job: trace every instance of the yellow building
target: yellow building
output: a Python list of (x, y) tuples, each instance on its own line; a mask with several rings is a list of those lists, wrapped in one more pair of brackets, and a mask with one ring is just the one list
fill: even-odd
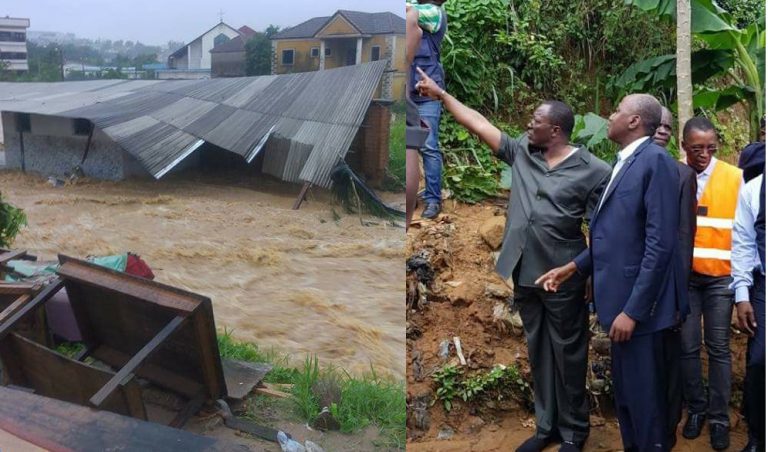
[(405, 19), (390, 12), (371, 13), (344, 10), (340, 10), (329, 17), (319, 17), (310, 19), (294, 27), (283, 30), (272, 37), (273, 57), (272, 74), (281, 74), (322, 70), (357, 64), (384, 59), (388, 59), (392, 70), (385, 73), (377, 97), (393, 99), (405, 99), (406, 68), (405, 56)]

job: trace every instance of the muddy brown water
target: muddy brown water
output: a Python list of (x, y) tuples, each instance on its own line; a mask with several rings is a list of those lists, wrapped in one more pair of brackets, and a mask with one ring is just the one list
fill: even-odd
[[(358, 374), (372, 369), (402, 381), (405, 373), (405, 328), (403, 266), (404, 230), (380, 220), (364, 218), (378, 223), (364, 227), (359, 216), (344, 214), (335, 206), (342, 218), (335, 220), (328, 192), (315, 189), (299, 211), (290, 210), (300, 187), (265, 178), (244, 180), (243, 175), (210, 176), (190, 175), (172, 177), (162, 181), (136, 180), (113, 182), (86, 180), (55, 188), (39, 176), (0, 171), (0, 192), (5, 200), (26, 210), (29, 223), (14, 243), (14, 248), (26, 249), (44, 259), (55, 259), (58, 253), (79, 257), (132, 251), (142, 256), (152, 267), (158, 281), (211, 297), (218, 330), (230, 330), (235, 338), (291, 354), (298, 363), (308, 354), (316, 354), (322, 363), (333, 364)], [(387, 202), (398, 202), (403, 195), (386, 194)]]

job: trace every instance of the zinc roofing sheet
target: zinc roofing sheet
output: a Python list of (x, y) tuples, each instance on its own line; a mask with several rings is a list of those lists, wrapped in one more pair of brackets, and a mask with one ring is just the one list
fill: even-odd
[(289, 182), (307, 182), (326, 187), (330, 186), (330, 171), (346, 154), (360, 126), (386, 66), (386, 60), (322, 71), (284, 75), (203, 80), (163, 81), (99, 81), (44, 83), (0, 83), (0, 111), (20, 112), (88, 119), (135, 157), (156, 178), (160, 178), (204, 141), (240, 155), (250, 163), (258, 151), (264, 153), (264, 171)]

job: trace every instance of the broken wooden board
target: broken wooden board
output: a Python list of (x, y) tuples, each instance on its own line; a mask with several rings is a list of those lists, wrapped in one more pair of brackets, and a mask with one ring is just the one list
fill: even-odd
[(248, 447), (224, 440), (201, 436), (184, 431), (107, 412), (102, 412), (61, 401), (19, 391), (0, 387), (0, 430), (7, 432), (19, 439), (48, 450), (95, 450), (192, 452), (205, 451), (249, 451)]
[[(91, 396), (115, 376), (113, 372), (96, 368), (76, 361), (29, 340), (16, 333), (11, 333), (0, 344), (0, 358), (4, 367), (3, 377), (4, 383), (32, 389), (37, 394), (79, 404), (85, 405)], [(134, 379), (114, 391), (99, 407), (120, 414), (130, 415), (142, 419), (146, 419), (140, 388)]]
[(227, 390), (227, 397), (235, 399), (243, 399), (263, 380), (265, 375), (272, 369), (272, 365), (264, 363), (255, 363), (225, 359), (222, 361)]
[[(177, 389), (164, 384), (171, 380), (185, 380), (204, 386), (209, 399), (215, 400), (225, 395), (226, 387), (217, 342), (211, 300), (203, 296), (65, 256), (58, 256), (61, 263), (58, 273), (64, 281), (73, 311), (84, 342), (96, 345), (92, 355), (116, 368), (122, 368), (176, 318), (186, 319), (172, 333), (157, 344), (135, 370), (138, 374), (143, 367), (150, 366), (170, 377), (157, 384), (172, 390)], [(191, 392), (198, 393), (195, 387)]]

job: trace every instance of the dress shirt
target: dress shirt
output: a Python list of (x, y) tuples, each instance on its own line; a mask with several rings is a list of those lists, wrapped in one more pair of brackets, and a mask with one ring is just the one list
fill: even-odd
[(643, 142), (649, 138), (648, 136), (639, 138), (628, 145), (617, 154), (617, 161), (613, 168), (611, 177), (602, 195), (598, 209), (599, 210), (602, 206), (605, 196), (608, 192), (615, 178), (627, 160)]
[(760, 175), (741, 187), (737, 206), (732, 234), (731, 269), (733, 281), (729, 287), (735, 291), (735, 302), (749, 301), (749, 289), (753, 284), (753, 271), (761, 266), (759, 258), (754, 224), (759, 212), (760, 200), (760, 187), (764, 176)]

